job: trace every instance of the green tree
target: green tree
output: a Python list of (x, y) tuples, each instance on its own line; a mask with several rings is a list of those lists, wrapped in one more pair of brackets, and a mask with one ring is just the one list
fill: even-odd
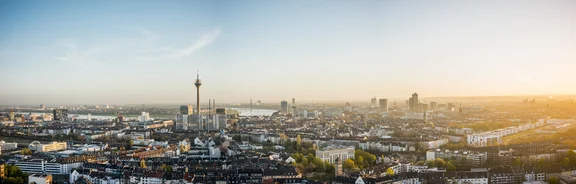
[(299, 153), (295, 153), (290, 156), (296, 160), (296, 163), (302, 163), (302, 159), (305, 157), (301, 154)]
[(446, 168), (448, 171), (455, 171), (456, 170), (456, 166), (453, 164), (452, 163), (450, 160), (448, 163), (447, 161)]
[(426, 163), (429, 168), (432, 168), (437, 167), (435, 163), (435, 161), (427, 161), (427, 163)]
[(342, 168), (348, 170), (352, 170), (355, 166), (355, 164), (354, 160), (350, 159), (345, 160), (342, 164)]
[(300, 151), (302, 147), (302, 143), (301, 136), (298, 134), (296, 138), (296, 148), (299, 152)]
[(23, 178), (19, 178), (9, 177), (5, 179), (4, 178), (3, 183), (8, 184), (20, 184), (24, 183), (24, 182)]
[(513, 166), (518, 166), (516, 167), (521, 166), (523, 165), (523, 161), (519, 158), (516, 158), (513, 163)]
[(358, 156), (356, 159), (356, 163), (358, 167), (358, 168), (363, 169), (364, 167), (364, 158), (362, 156)]
[(20, 152), (20, 154), (25, 155), (32, 155), (32, 153), (30, 149), (28, 148), (23, 148)]
[(313, 161), (314, 158), (316, 158), (312, 153), (308, 153), (306, 157), (308, 160), (308, 161), (312, 162), (310, 161)]
[(325, 161), (324, 164), (324, 172), (330, 175), (332, 175), (335, 171), (335, 165), (333, 164), (328, 163), (330, 162)]
[(0, 182), (1, 183), (13, 184), (17, 184), (26, 183), (25, 181), (27, 180), (28, 176), (26, 173), (22, 172), (18, 166), (14, 166), (6, 164), (4, 165), (5, 171), (5, 179), (1, 181)]
[(570, 164), (570, 159), (566, 157), (562, 160), (563, 165), (565, 166), (569, 166)]
[(435, 162), (436, 167), (444, 167), (446, 166), (446, 162), (441, 158), (437, 158), (436, 157)]
[(301, 164), (305, 167), (308, 168), (309, 164), (308, 166), (309, 163), (309, 160), (306, 158), (302, 158), (302, 162), (299, 164)]
[(570, 165), (574, 166), (575, 164), (576, 166), (576, 154), (573, 150), (569, 150), (567, 154), (567, 158), (568, 157), (570, 161)]
[(363, 158), (362, 162), (358, 161), (358, 158), (356, 161), (357, 166), (368, 167), (375, 163), (375, 162), (377, 158), (376, 156), (368, 152), (361, 150), (356, 150), (355, 153), (355, 158), (361, 157)]
[(540, 158), (538, 162), (538, 167), (544, 167), (546, 163), (546, 160), (544, 158)]
[(548, 183), (551, 184), (559, 184), (559, 179), (558, 178), (554, 176), (555, 177), (551, 177), (548, 179)]
[(386, 170), (386, 174), (389, 175), (394, 175), (395, 174), (394, 170), (390, 167)]
[(321, 171), (324, 170), (325, 165), (323, 160), (317, 157), (314, 157), (311, 162), (312, 162), (312, 164), (317, 171)]

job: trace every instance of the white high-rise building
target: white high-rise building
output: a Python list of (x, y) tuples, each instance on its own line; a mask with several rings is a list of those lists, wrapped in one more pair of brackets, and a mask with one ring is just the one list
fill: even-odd
[(90, 121), (92, 120), (91, 115), (92, 114), (87, 114), (87, 120)]
[(141, 122), (145, 122), (150, 120), (150, 118), (149, 113), (145, 112), (141, 112), (141, 115), (139, 117), (139, 121)]

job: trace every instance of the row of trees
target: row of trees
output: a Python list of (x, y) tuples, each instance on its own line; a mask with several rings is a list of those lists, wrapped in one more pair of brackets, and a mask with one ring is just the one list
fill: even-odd
[(305, 156), (303, 154), (299, 153), (295, 153), (290, 156), (296, 160), (297, 161), (293, 164), (305, 172), (320, 172), (327, 171), (325, 172), (331, 171), (333, 172), (335, 167), (334, 165), (327, 162), (317, 157), (310, 153)]
[(426, 165), (430, 168), (437, 167), (446, 168), (446, 170), (450, 171), (454, 171), (458, 168), (452, 163), (452, 160), (446, 161), (444, 159), (440, 158), (436, 158), (435, 160), (425, 161), (421, 161), (415, 164), (418, 165)]
[(335, 169), (335, 165), (321, 159), (317, 157), (313, 154), (309, 153), (305, 156), (300, 153), (295, 153), (290, 156), (296, 160), (292, 163), (297, 169), (303, 173), (312, 173), (313, 177), (311, 179), (322, 181), (327, 181), (331, 180), (334, 176)]

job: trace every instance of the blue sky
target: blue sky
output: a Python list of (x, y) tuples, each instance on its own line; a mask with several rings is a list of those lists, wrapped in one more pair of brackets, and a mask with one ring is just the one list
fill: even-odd
[(576, 1), (324, 1), (57, 1), (11, 1), (1, 0), (0, 5), (0, 76), (0, 104), (167, 103), (195, 103), (195, 90), (192, 83), (198, 69), (204, 82), (202, 93), (203, 99), (214, 98), (222, 102), (246, 102), (250, 97), (272, 102), (294, 97), (301, 100), (363, 100), (371, 97), (406, 98), (415, 91), (424, 96), (568, 94), (576, 92), (574, 71), (576, 61)]

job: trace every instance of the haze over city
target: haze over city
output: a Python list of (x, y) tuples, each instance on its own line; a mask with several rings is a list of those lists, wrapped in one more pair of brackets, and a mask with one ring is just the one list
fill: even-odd
[(356, 1), (137, 1), (4, 1), (0, 2), (0, 64), (3, 69), (0, 73), (0, 104), (7, 105), (29, 104), (88, 104), (103, 103), (126, 104), (155, 103), (195, 103), (195, 88), (193, 84), (197, 70), (204, 83), (201, 90), (206, 99), (217, 99), (221, 102), (246, 102), (251, 98), (275, 103), (295, 97), (303, 101), (364, 100), (375, 95), (401, 99), (416, 91), (423, 97), (455, 96), (547, 95), (576, 93), (573, 72), (576, 67), (576, 2), (568, 0), (545, 1)]
[(0, 184), (576, 184), (576, 32), (576, 0), (311, 0), (307, 1), (275, 0), (0, 0)]

